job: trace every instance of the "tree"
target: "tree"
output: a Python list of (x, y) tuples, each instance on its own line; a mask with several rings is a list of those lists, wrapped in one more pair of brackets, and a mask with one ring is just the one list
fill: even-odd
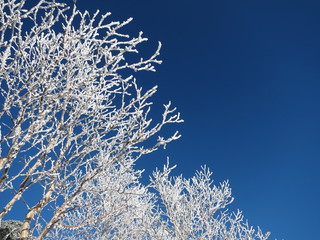
[(221, 210), (232, 201), (230, 188), (227, 182), (215, 187), (211, 180), (211, 172), (205, 168), (193, 178), (169, 177), (171, 169), (167, 164), (162, 171), (155, 170), (148, 186), (141, 183), (141, 171), (132, 166), (141, 156), (150, 153), (180, 137), (178, 132), (167, 138), (157, 135), (166, 124), (182, 122), (180, 115), (169, 103), (165, 105), (161, 121), (154, 124), (149, 116), (152, 103), (150, 99), (156, 91), (156, 87), (143, 91), (132, 74), (139, 71), (155, 71), (154, 65), (162, 62), (157, 59), (161, 45), (150, 58), (135, 60), (134, 54), (138, 53), (138, 45), (146, 41), (141, 31), (137, 37), (131, 37), (120, 32), (121, 28), (131, 21), (117, 22), (107, 22), (109, 14), (80, 12), (75, 5), (71, 6), (52, 0), (39, 0), (34, 6), (28, 7), (26, 0), (1, 0), (0, 5), (0, 82), (0, 194), (7, 197), (0, 197), (0, 222), (20, 202), (26, 207), (20, 238), (24, 240), (33, 235), (40, 239), (224, 239), (267, 239), (268, 234), (263, 235), (260, 230), (256, 232), (243, 221), (241, 213), (229, 213)]

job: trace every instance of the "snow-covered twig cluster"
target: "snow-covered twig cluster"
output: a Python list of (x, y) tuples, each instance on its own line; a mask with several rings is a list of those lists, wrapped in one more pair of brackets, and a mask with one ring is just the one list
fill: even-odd
[(155, 71), (154, 65), (162, 62), (157, 59), (161, 45), (150, 58), (133, 61), (129, 54), (138, 54), (137, 46), (147, 40), (140, 32), (136, 38), (121, 33), (121, 28), (131, 21), (117, 22), (108, 22), (109, 13), (102, 15), (98, 12), (92, 15), (54, 0), (39, 0), (33, 7), (26, 7), (26, 0), (2, 0), (0, 6), (0, 194), (6, 198), (0, 198), (0, 222), (19, 203), (24, 203), (26, 211), (21, 234), (21, 240), (33, 235), (40, 239), (244, 239), (267, 239), (260, 233), (254, 236), (254, 231), (242, 222), (241, 213), (233, 215), (218, 211), (231, 202), (231, 192), (227, 182), (218, 187), (213, 186), (210, 179), (211, 173), (205, 168), (189, 181), (180, 177), (169, 179), (170, 168), (166, 166), (163, 172), (156, 171), (149, 186), (140, 184), (141, 171), (133, 168), (134, 163), (143, 155), (154, 151), (180, 137), (178, 132), (167, 138), (158, 135), (164, 125), (182, 122), (179, 114), (170, 104), (164, 105), (162, 120), (154, 125), (149, 115), (152, 104), (150, 99), (156, 91), (156, 87), (143, 91), (131, 73), (139, 71)]

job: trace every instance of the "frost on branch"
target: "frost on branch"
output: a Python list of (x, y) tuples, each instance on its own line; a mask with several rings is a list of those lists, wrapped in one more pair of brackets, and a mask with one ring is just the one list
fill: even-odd
[(210, 239), (247, 240), (252, 239), (267, 240), (269, 233), (263, 235), (259, 228), (257, 231), (251, 227), (244, 221), (240, 210), (236, 213), (228, 212), (225, 208), (234, 200), (231, 196), (231, 189), (226, 181), (217, 186), (213, 184), (212, 177), (212, 172), (204, 166), (201, 171), (197, 171), (195, 176), (190, 179), (186, 179), (181, 176), (174, 177), (170, 177), (170, 172), (174, 167), (170, 168), (167, 164), (162, 171), (156, 170), (151, 179), (151, 185), (158, 192), (160, 204), (163, 206), (159, 212), (163, 219), (167, 219), (166, 229), (171, 239)]
[(142, 171), (134, 169), (134, 164), (142, 155), (150, 153), (181, 137), (177, 131), (167, 138), (158, 134), (165, 125), (182, 122), (180, 115), (169, 103), (165, 105), (160, 123), (153, 123), (149, 117), (152, 105), (151, 98), (157, 91), (156, 87), (143, 91), (133, 74), (139, 71), (156, 71), (154, 66), (162, 62), (158, 59), (161, 43), (150, 57), (134, 61), (132, 56), (138, 53), (138, 45), (146, 41), (141, 31), (135, 38), (122, 33), (122, 28), (133, 19), (122, 22), (107, 21), (110, 14), (80, 12), (74, 4), (73, 8), (54, 0), (29, 1), (25, 0), (1, 0), (0, 5), (0, 200), (0, 221), (18, 208), (25, 215), (20, 233), (21, 239), (25, 240), (33, 236), (38, 239), (267, 239), (260, 232), (256, 233), (242, 219), (241, 213), (231, 214), (219, 211), (232, 201), (230, 188), (227, 182), (217, 186), (212, 185), (210, 172), (205, 169), (189, 180), (181, 177), (169, 178), (170, 169), (167, 165), (162, 172), (156, 170), (149, 185), (143, 185), (140, 180)]
[[(42, 0), (32, 7), (26, 9), (24, 1), (6, 0), (0, 2), (0, 59), (1, 63), (0, 76), (1, 85), (0, 98), (1, 137), (0, 142), (0, 189), (2, 193), (11, 196), (7, 202), (1, 202), (0, 219), (6, 215), (27, 192), (40, 187), (42, 191), (32, 199), (32, 204), (26, 198), (26, 218), (23, 226), (22, 237), (26, 237), (30, 231), (31, 221), (36, 228), (41, 225), (40, 238), (44, 237), (66, 212), (70, 212), (70, 203), (81, 195), (87, 183), (95, 179), (103, 170), (116, 164), (126, 165), (127, 155), (134, 163), (141, 155), (151, 152), (177, 138), (178, 133), (168, 138), (160, 138), (158, 142), (143, 144), (162, 129), (168, 123), (177, 123), (182, 121), (169, 107), (165, 108), (162, 122), (154, 125), (148, 117), (151, 105), (150, 99), (156, 91), (156, 87), (143, 92), (131, 74), (137, 71), (154, 71), (154, 64), (162, 63), (158, 59), (161, 43), (152, 56), (133, 63), (128, 57), (128, 53), (138, 53), (137, 46), (148, 40), (139, 33), (137, 37), (130, 37), (121, 33), (121, 28), (132, 20), (121, 22), (107, 22), (109, 14), (81, 12), (74, 6), (71, 10), (67, 5), (53, 1)], [(41, 217), (46, 205), (55, 209), (50, 217), (45, 220)]]
[(186, 239), (190, 240), (199, 239), (205, 240), (209, 239), (252, 240), (266, 240), (270, 234), (263, 234), (260, 229), (256, 230), (245, 221), (241, 212), (229, 212), (224, 208), (232, 202), (231, 191), (228, 182), (224, 182), (219, 185), (214, 185), (211, 177), (212, 173), (205, 167), (189, 180), (180, 176), (176, 177), (170, 177), (171, 170), (175, 167), (165, 166), (163, 171), (156, 170), (153, 174), (150, 186), (142, 185), (139, 180), (142, 172), (132, 168), (124, 167), (115, 164), (100, 173), (98, 177), (86, 183), (83, 193), (76, 198), (69, 207), (74, 210), (67, 213), (48, 235), (48, 239), (67, 239), (71, 240), (82, 239), (154, 239), (175, 240)]

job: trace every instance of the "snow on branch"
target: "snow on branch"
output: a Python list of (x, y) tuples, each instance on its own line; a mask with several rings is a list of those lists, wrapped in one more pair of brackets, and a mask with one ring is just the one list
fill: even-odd
[(155, 71), (155, 65), (162, 63), (159, 59), (161, 43), (150, 57), (134, 59), (132, 54), (139, 55), (138, 46), (147, 41), (142, 32), (133, 37), (123, 33), (122, 28), (131, 22), (131, 18), (123, 22), (109, 21), (110, 13), (102, 14), (98, 11), (92, 14), (78, 10), (76, 4), (72, 6), (55, 0), (1, 0), (0, 5), (0, 198), (0, 221), (17, 209), (24, 212), (25, 217), (20, 232), (21, 239), (26, 240), (33, 236), (37, 239), (226, 239), (267, 239), (260, 231), (256, 234), (248, 225), (243, 223), (240, 212), (234, 215), (219, 211), (232, 201), (230, 188), (227, 182), (215, 187), (211, 181), (211, 172), (205, 168), (190, 179), (179, 177), (169, 178), (171, 168), (166, 166), (163, 172), (155, 170), (150, 185), (141, 184), (142, 171), (134, 168), (135, 162), (142, 156), (165, 146), (180, 137), (179, 131), (168, 137), (158, 136), (164, 126), (184, 121), (171, 103), (165, 104), (161, 121), (153, 124), (150, 114), (152, 107), (151, 97), (157, 92), (157, 86), (143, 92), (134, 75), (139, 71)]

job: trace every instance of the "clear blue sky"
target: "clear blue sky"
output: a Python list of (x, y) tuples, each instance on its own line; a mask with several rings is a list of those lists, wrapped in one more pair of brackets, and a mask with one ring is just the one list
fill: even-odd
[(158, 103), (165, 103), (170, 99), (181, 112), (185, 122), (173, 128), (179, 129), (183, 136), (180, 140), (170, 145), (167, 150), (152, 154), (141, 161), (139, 166), (153, 167), (163, 165), (168, 154), (173, 164), (178, 164), (178, 169), (173, 173), (191, 176), (203, 163), (211, 168), (217, 181), (229, 178), (235, 199), (232, 206), (241, 209), (251, 224), (272, 232), (271, 239), (301, 240), (318, 238), (320, 207), (320, 176), (319, 172), (320, 146), (320, 0), (200, 0), (196, 1), (182, 0), (105, 0), (78, 0), (79, 8), (91, 10), (99, 9), (103, 12), (112, 11), (112, 19), (123, 20), (131, 16), (135, 20), (123, 30), (136, 35), (141, 29), (150, 40), (142, 50), (143, 54), (151, 53), (159, 39), (163, 44), (161, 59), (165, 61), (158, 69), (157, 73), (140, 74), (140, 82), (142, 86), (159, 85), (159, 91), (154, 101)]
[(153, 167), (162, 165), (167, 155), (171, 157), (171, 162), (179, 165), (174, 174), (182, 174), (188, 177), (204, 163), (211, 168), (217, 181), (229, 178), (235, 199), (232, 206), (241, 209), (251, 224), (272, 232), (271, 238), (297, 240), (318, 238), (320, 207), (320, 176), (319, 172), (320, 146), (320, 1), (302, 0), (200, 0), (196, 1), (182, 0), (110, 0), (106, 1), (90, 0), (78, 0), (78, 4), (81, 9), (111, 11), (114, 19), (123, 20), (131, 16), (135, 20), (123, 30), (130, 33), (138, 33), (141, 29), (150, 40), (144, 49), (146, 53), (155, 48), (159, 39), (163, 44), (161, 59), (165, 61), (158, 69), (157, 73), (140, 75), (140, 83), (144, 86), (159, 85), (159, 91), (154, 101), (158, 103), (164, 103), (171, 99), (181, 112), (185, 122), (177, 127), (184, 137), (169, 146), (167, 151), (155, 153), (140, 162), (141, 166)]
[(181, 112), (185, 123), (175, 127), (180, 130), (184, 137), (169, 146), (167, 151), (155, 153), (140, 162), (141, 166), (161, 166), (168, 154), (173, 164), (178, 164), (178, 168), (174, 173), (189, 176), (204, 163), (211, 168), (218, 182), (229, 178), (235, 199), (232, 206), (241, 209), (252, 225), (259, 225), (263, 230), (272, 232), (271, 238), (294, 240), (318, 239), (320, 207), (320, 178), (319, 169), (320, 151), (320, 1), (296, 0), (200, 0), (196, 1), (182, 0), (129, 0), (88, 1), (78, 0), (79, 7), (83, 9), (109, 11), (113, 13), (113, 19), (124, 19), (132, 16), (135, 20), (124, 30), (133, 34), (142, 30), (151, 41), (144, 49), (150, 53), (155, 47), (159, 39), (163, 44), (161, 59), (165, 61), (158, 69), (158, 73), (144, 74), (139, 78), (143, 86), (159, 85), (159, 92), (153, 101), (163, 103), (171, 99)]

